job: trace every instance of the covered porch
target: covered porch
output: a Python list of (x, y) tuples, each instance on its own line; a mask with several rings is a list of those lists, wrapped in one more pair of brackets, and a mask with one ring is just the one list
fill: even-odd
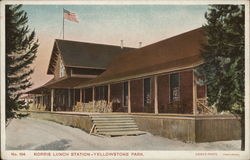
[[(206, 101), (206, 86), (200, 86), (195, 83), (197, 78), (194, 73), (194, 69), (186, 69), (186, 70), (150, 75), (138, 78), (123, 80), (107, 83), (100, 83), (93, 84), (85, 79), (81, 78), (64, 78), (57, 80), (52, 80), (39, 88), (29, 91), (28, 94), (33, 94), (33, 108), (42, 109), (45, 111), (62, 111), (94, 113), (122, 113), (137, 114), (144, 113), (160, 115), (166, 115), (170, 114), (184, 116), (188, 115), (209, 114), (213, 114), (215, 113), (212, 108), (207, 106)], [(84, 83), (86, 81), (85, 87), (75, 87), (80, 84)]]
[(181, 115), (179, 116), (206, 114), (215, 114), (216, 112), (212, 107), (208, 107), (207, 104), (206, 86), (197, 85), (196, 81), (197, 77), (195, 76), (194, 69), (187, 69), (184, 70), (154, 75), (131, 79), (117, 81), (108, 83), (95, 83), (97, 84), (86, 83), (85, 87), (79, 89), (77, 92), (79, 99), (76, 106), (72, 111), (79, 112), (98, 112), (103, 113), (107, 112), (137, 114), (143, 113), (157, 115)]

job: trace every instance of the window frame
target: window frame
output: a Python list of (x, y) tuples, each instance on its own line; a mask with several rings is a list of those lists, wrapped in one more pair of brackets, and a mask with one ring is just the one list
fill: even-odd
[[(151, 80), (152, 82), (152, 77), (146, 77), (144, 78), (143, 79), (143, 88), (142, 86), (143, 90), (143, 93), (142, 91), (143, 97), (143, 108), (145, 108), (145, 105), (148, 105), (152, 103), (152, 87)], [(150, 97), (149, 103), (145, 103), (145, 80), (148, 79), (149, 79), (149, 99)]]
[(124, 81), (126, 82), (123, 82), (123, 90), (122, 94), (123, 92), (122, 96), (123, 100), (123, 105), (121, 106), (126, 107), (128, 107), (128, 97), (126, 102), (125, 91), (125, 84), (127, 84), (127, 98), (128, 96), (128, 81)]
[(179, 97), (178, 101), (180, 101), (181, 97), (180, 92), (180, 86), (181, 88), (180, 83), (180, 72), (172, 72), (174, 73), (170, 73), (169, 76), (169, 103), (175, 102), (173, 99), (173, 97), (171, 97), (171, 75), (175, 75), (174, 74), (178, 75), (178, 89)]

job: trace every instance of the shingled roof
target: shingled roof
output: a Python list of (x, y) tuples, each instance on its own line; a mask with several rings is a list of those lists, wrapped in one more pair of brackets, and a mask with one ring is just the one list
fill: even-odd
[(175, 70), (193, 67), (202, 64), (202, 59), (200, 53), (201, 45), (206, 39), (203, 33), (202, 28), (199, 28), (194, 30), (172, 37), (138, 49), (133, 50), (127, 53), (118, 55), (119, 56), (114, 57), (106, 71), (96, 78), (88, 82), (84, 82), (77, 87), (82, 87), (101, 84), (114, 82), (155, 74), (167, 72)]
[(134, 48), (123, 47), (111, 45), (101, 44), (90, 43), (74, 41), (56, 39), (54, 43), (54, 45), (48, 69), (47, 74), (53, 74), (54, 70), (54, 67), (58, 53), (61, 55), (63, 63), (64, 63), (65, 67), (85, 68), (106, 69), (107, 66), (110, 62), (113, 57), (113, 56), (118, 55), (124, 52), (127, 52)]

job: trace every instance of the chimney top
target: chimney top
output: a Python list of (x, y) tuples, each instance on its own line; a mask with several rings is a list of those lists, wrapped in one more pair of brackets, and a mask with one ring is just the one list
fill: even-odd
[(123, 40), (121, 40), (121, 46), (120, 46), (122, 50), (123, 48)]
[(142, 47), (142, 42), (139, 42), (139, 48)]

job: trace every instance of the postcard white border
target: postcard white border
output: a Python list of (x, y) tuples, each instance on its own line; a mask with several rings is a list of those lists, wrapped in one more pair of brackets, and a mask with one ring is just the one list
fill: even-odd
[[(1, 107), (1, 154), (2, 158), (9, 159), (34, 159), (34, 158), (33, 154), (39, 152), (47, 152), (52, 154), (60, 152), (69, 153), (75, 152), (90, 153), (98, 153), (121, 152), (125, 152), (132, 153), (133, 151), (92, 151), (28, 151), (24, 150), (20, 151), (13, 151), (18, 154), (25, 152), (26, 156), (25, 157), (19, 156), (15, 157), (11, 156), (12, 151), (6, 151), (5, 146), (5, 93), (5, 28), (5, 4), (31, 4), (38, 5), (49, 4), (53, 5), (58, 4), (83, 5), (132, 5), (130, 4), (137, 5), (189, 5), (220, 4), (244, 4), (246, 16), (245, 17), (245, 96), (245, 104), (246, 118), (245, 116), (246, 124), (246, 151), (136, 151), (144, 154), (144, 157), (103, 157), (94, 157), (90, 156), (82, 157), (50, 157), (36, 157), (35, 159), (235, 159), (248, 159), (250, 150), (249, 149), (250, 144), (249, 135), (249, 112), (249, 97), (250, 91), (249, 82), (250, 78), (249, 69), (250, 58), (249, 51), (249, 1), (245, 0), (222, 0), (218, 1), (210, 0), (166, 0), (157, 1), (150, 0), (148, 1), (138, 0), (130, 1), (132, 0), (124, 1), (126, 0), (120, 1), (79, 1), (42, 1), (44, 0), (37, 1), (33, 0), (21, 1), (4, 1), (0, 2), (1, 4), (1, 42)], [(199, 152), (210, 153), (216, 153), (218, 156), (209, 156), (201, 157), (194, 155)], [(224, 154), (232, 154), (227, 156)]]

